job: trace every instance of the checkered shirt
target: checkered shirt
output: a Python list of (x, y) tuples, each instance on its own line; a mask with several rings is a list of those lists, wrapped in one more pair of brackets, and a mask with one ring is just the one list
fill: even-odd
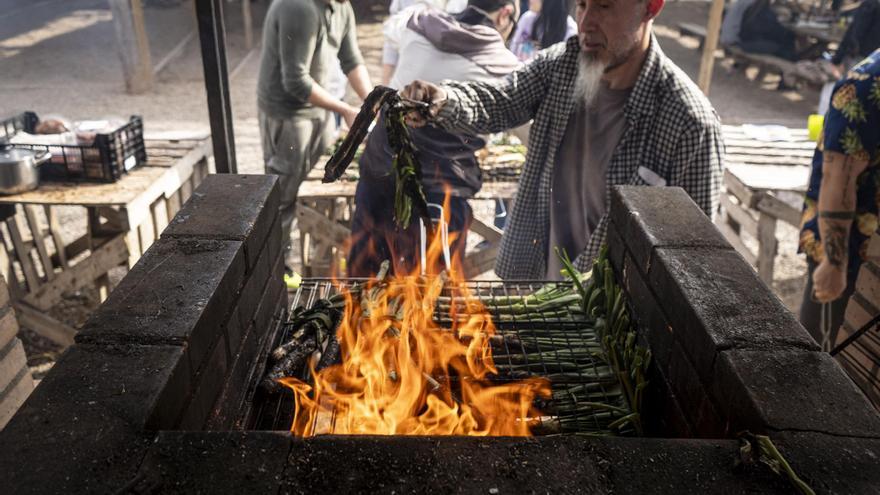
[[(503, 80), (492, 82), (443, 82), (449, 98), (434, 123), (443, 128), (474, 133), (494, 133), (517, 127), (533, 119), (527, 155), (510, 220), (503, 236), (495, 271), (503, 279), (537, 279), (546, 277), (547, 255), (554, 255), (548, 245), (551, 186), (556, 155), (575, 104), (573, 91), (578, 69), (579, 45), (576, 37), (540, 52), (535, 59)], [(690, 79), (664, 55), (656, 39), (652, 36), (648, 55), (624, 108), (626, 128), (611, 158), (606, 175), (606, 211), (582, 253), (578, 253), (574, 263), (579, 270), (588, 270), (601, 245), (605, 242), (611, 187), (617, 185), (651, 185), (637, 172), (641, 165), (664, 179), (667, 186), (681, 186), (710, 217), (717, 208), (724, 150), (720, 121), (712, 106)]]

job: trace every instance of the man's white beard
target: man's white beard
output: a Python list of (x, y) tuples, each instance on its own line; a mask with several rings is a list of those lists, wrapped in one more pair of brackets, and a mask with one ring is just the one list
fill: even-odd
[(600, 82), (606, 68), (606, 64), (598, 59), (587, 54), (582, 53), (579, 58), (579, 64), (577, 77), (575, 82), (574, 93), (575, 101), (588, 108), (591, 107), (600, 88)]

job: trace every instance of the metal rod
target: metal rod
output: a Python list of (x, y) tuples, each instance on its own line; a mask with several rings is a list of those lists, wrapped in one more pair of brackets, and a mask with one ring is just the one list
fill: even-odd
[(857, 339), (874, 327), (880, 322), (880, 314), (878, 314), (848, 337), (841, 343), (835, 347), (830, 351), (830, 355), (834, 356), (850, 345)]
[(237, 173), (237, 167), (234, 140), (232, 113), (229, 96), (229, 86), (225, 45), (225, 30), (223, 18), (223, 0), (196, 0), (195, 5), (198, 24), (207, 100), (212, 137), (215, 165), (217, 173)]

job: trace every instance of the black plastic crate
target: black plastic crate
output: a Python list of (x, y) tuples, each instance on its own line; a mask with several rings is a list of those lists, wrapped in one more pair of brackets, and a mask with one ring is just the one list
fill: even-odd
[[(47, 149), (52, 155), (52, 159), (40, 167), (40, 180), (70, 181), (115, 182), (134, 167), (142, 165), (147, 161), (143, 132), (143, 122), (141, 116), (131, 116), (128, 123), (110, 133), (97, 133), (92, 145), (85, 146), (79, 145), (13, 144), (17, 147), (41, 151)], [(0, 143), (6, 142), (19, 131), (33, 133), (40, 120), (34, 112), (26, 112), (0, 122)]]

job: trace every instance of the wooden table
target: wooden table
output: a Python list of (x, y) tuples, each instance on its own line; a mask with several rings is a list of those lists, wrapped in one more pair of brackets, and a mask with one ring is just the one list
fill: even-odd
[[(4, 212), (0, 230), (4, 249), (0, 249), (0, 268), (9, 285), (19, 319), (22, 324), (63, 345), (72, 343), (75, 330), (45, 314), (61, 299), (63, 293), (97, 282), (103, 299), (109, 289), (108, 270), (120, 265), (131, 267), (153, 242), (208, 172), (208, 158), (212, 152), (210, 140), (206, 135), (182, 135), (177, 132), (146, 137), (148, 165), (135, 168), (115, 183), (45, 182), (35, 190), (16, 195), (0, 196), (0, 207)], [(80, 206), (86, 210), (87, 233), (71, 241), (64, 239), (55, 206)]]
[[(790, 197), (799, 198), (806, 190), (810, 173), (810, 167), (816, 143), (808, 139), (806, 130), (788, 129), (789, 141), (761, 141), (740, 126), (724, 126), (723, 130), (726, 147), (725, 169), (721, 199), (722, 214), (716, 219), (716, 224), (731, 244), (751, 263), (756, 266), (760, 277), (768, 286), (772, 283), (774, 263), (778, 244), (775, 232), (779, 220), (799, 228), (801, 216), (801, 201), (785, 201), (779, 197), (786, 193)], [(756, 239), (758, 244), (757, 253), (748, 248), (742, 238), (743, 231)]]

